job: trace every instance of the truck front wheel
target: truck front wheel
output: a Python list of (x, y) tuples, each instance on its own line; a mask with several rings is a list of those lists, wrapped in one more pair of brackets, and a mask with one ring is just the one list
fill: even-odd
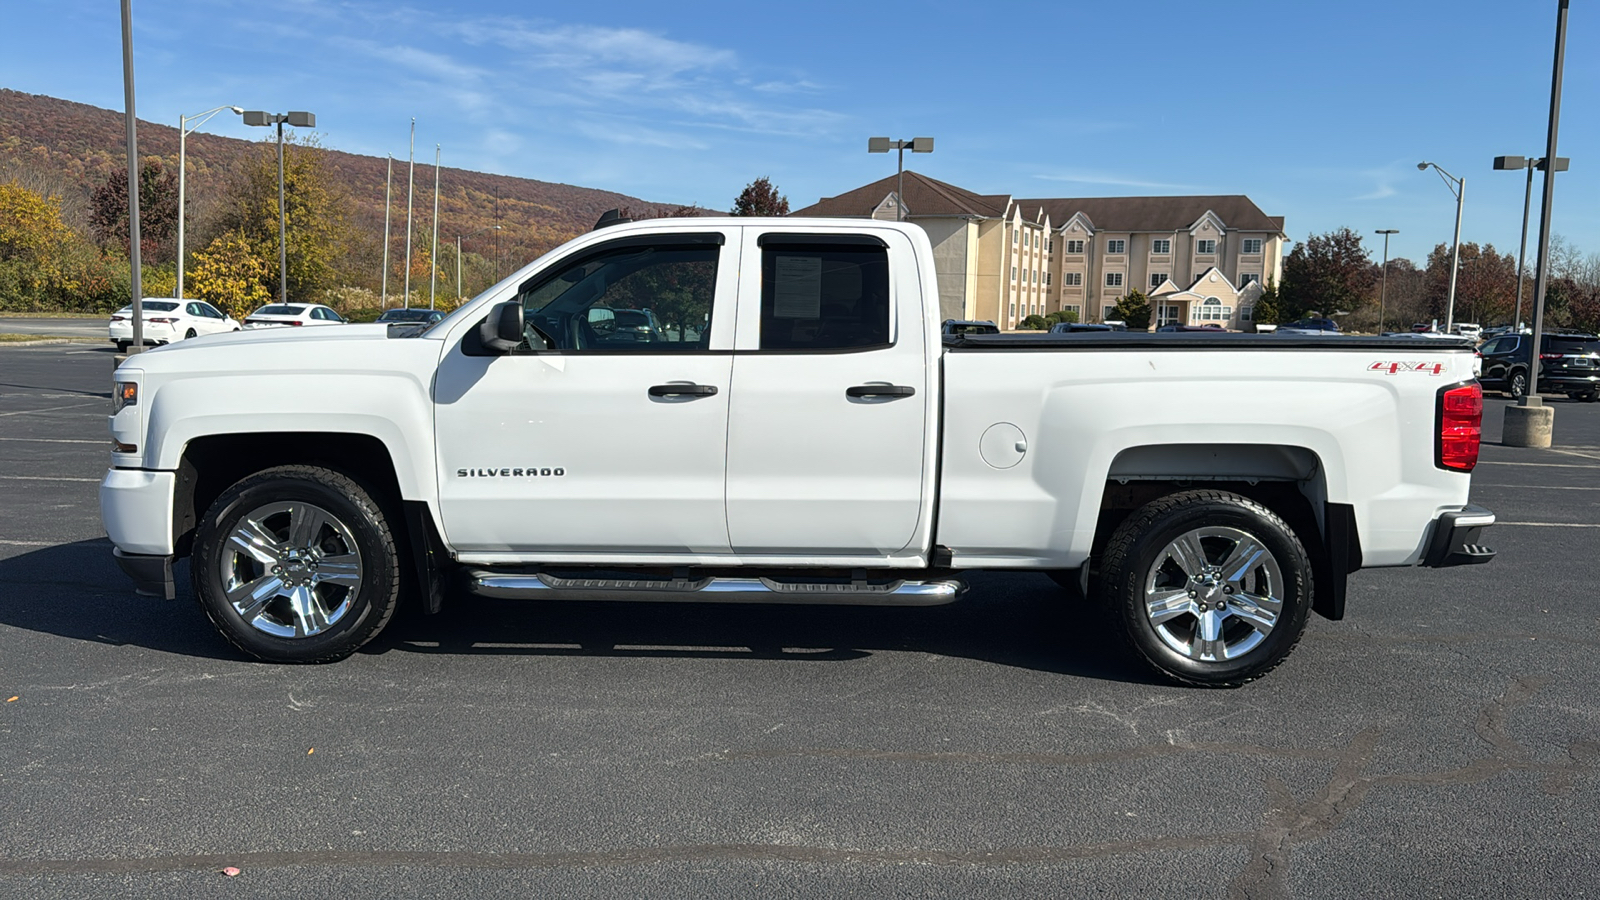
[(1302, 635), (1311, 603), (1312, 570), (1306, 551), (1293, 530), (1273, 511), (1240, 495), (1218, 491), (1188, 491), (1162, 497), (1133, 512), (1114, 532), (1105, 550), (1101, 592), (1114, 629), (1120, 633), (1133, 653), (1170, 679), (1197, 686), (1236, 687), (1267, 674), (1287, 656)]
[(224, 492), (207, 512), (197, 530), (191, 569), (194, 590), (209, 618), (229, 641), (258, 659), (283, 663), (315, 663), (343, 659), (377, 635), (393, 615), (399, 591), (400, 567), (395, 540), (380, 507), (358, 483), (335, 471), (312, 466), (281, 466), (250, 475)]

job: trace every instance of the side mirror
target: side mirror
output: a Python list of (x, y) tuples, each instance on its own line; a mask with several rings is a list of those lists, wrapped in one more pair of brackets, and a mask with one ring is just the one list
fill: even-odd
[(520, 302), (513, 300), (494, 305), (487, 318), (479, 327), (479, 337), (484, 347), (497, 353), (508, 354), (512, 352), (522, 343), (524, 335), (522, 306)]

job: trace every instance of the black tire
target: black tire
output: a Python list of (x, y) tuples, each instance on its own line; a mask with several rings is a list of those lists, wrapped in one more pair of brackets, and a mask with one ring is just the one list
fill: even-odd
[(191, 328), (186, 331), (184, 338), (189, 339), (195, 338), (197, 335), (196, 331)]
[(118, 341), (116, 343), (117, 353), (126, 355), (131, 345), (131, 341)]
[(1525, 370), (1514, 368), (1508, 377), (1508, 393), (1514, 399), (1520, 399), (1527, 394), (1527, 374)]
[[(1183, 684), (1208, 687), (1238, 687), (1268, 673), (1285, 659), (1301, 638), (1312, 603), (1312, 567), (1300, 539), (1280, 516), (1252, 500), (1229, 492), (1198, 490), (1167, 495), (1135, 511), (1112, 534), (1105, 551), (1097, 590), (1112, 626), (1133, 654), (1166, 677)], [(1180, 539), (1193, 537), (1204, 557), (1204, 581), (1190, 575), (1171, 551)], [(1236, 579), (1221, 577), (1220, 567), (1231, 553), (1240, 553), (1251, 562), (1235, 565), (1242, 574)], [(1202, 617), (1215, 629), (1213, 642), (1201, 641)], [(1254, 542), (1266, 555), (1250, 557), (1244, 538)], [(1159, 605), (1165, 621), (1156, 622), (1152, 605)], [(1187, 646), (1181, 640), (1186, 625), (1190, 632)], [(1224, 651), (1221, 659), (1206, 648)], [(1162, 604), (1157, 593), (1171, 598)]]
[[(297, 465), (276, 467), (248, 476), (222, 493), (197, 526), (191, 570), (194, 593), (214, 625), (235, 646), (258, 659), (280, 663), (320, 663), (343, 659), (375, 637), (395, 613), (401, 582), (401, 564), (395, 538), (380, 505), (364, 488), (343, 474), (323, 468)], [(258, 536), (250, 551), (229, 539), (236, 532)], [(244, 610), (229, 599), (230, 584)]]

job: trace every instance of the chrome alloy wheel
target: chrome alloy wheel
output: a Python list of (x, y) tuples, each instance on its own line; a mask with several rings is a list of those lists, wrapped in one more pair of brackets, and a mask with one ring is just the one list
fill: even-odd
[(229, 534), (218, 563), (220, 580), (228, 602), (243, 620), (257, 630), (279, 638), (302, 638), (320, 634), (339, 622), (351, 608), (361, 589), (363, 570), (360, 550), (349, 527), (326, 509), (300, 500), (261, 505), (240, 518)]
[(1144, 580), (1145, 613), (1157, 637), (1170, 649), (1194, 661), (1213, 662), (1236, 659), (1256, 648), (1273, 631), (1283, 610), (1285, 581), (1277, 560), (1261, 541), (1244, 531), (1229, 527), (1202, 527), (1181, 534), (1158, 553)]

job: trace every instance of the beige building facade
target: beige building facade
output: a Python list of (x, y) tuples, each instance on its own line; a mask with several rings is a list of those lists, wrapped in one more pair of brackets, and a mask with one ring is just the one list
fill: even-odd
[(1114, 319), (1116, 302), (1135, 288), (1149, 297), (1153, 324), (1214, 324), (1234, 330), (1253, 330), (1253, 306), (1266, 282), (1279, 282), (1286, 239), (1282, 218), (1268, 216), (1243, 195), (1161, 197), (1016, 199), (1008, 195), (980, 195), (907, 170), (903, 198), (896, 194), (893, 176), (796, 211), (794, 215), (894, 219), (899, 215), (925, 229), (933, 245), (943, 318), (991, 321), (1012, 330), (1029, 316), (1071, 310), (1085, 323)]

